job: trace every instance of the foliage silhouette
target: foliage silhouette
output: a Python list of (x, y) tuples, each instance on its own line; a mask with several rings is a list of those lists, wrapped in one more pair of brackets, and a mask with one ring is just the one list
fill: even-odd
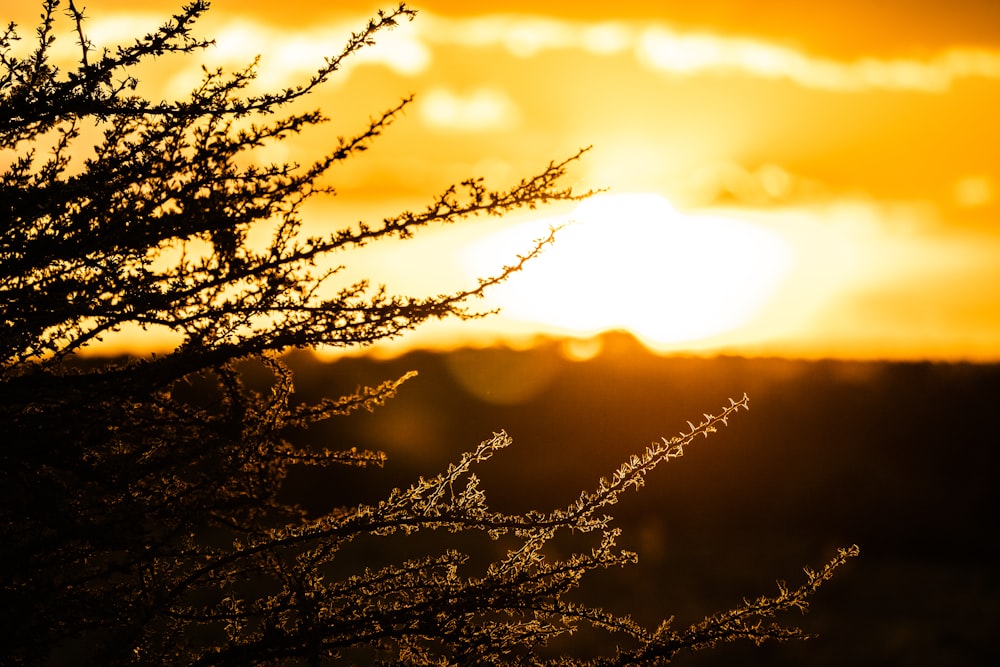
[[(0, 301), (2, 308), (0, 403), (6, 433), (2, 449), (3, 601), (4, 652), (8, 663), (178, 664), (228, 665), (338, 662), (413, 664), (660, 664), (680, 653), (736, 639), (760, 640), (805, 637), (802, 630), (768, 621), (782, 611), (805, 608), (809, 597), (857, 548), (846, 549), (797, 588), (787, 587), (681, 630), (666, 621), (655, 630), (565, 597), (589, 570), (629, 564), (637, 557), (616, 547), (617, 530), (606, 511), (624, 491), (642, 486), (647, 474), (747, 406), (746, 396), (644, 451), (561, 509), (510, 515), (490, 510), (472, 468), (512, 442), (499, 432), (437, 476), (394, 491), (377, 504), (346, 507), (312, 518), (280, 494), (292, 466), (380, 466), (381, 452), (295, 447), (288, 434), (329, 418), (379, 406), (410, 376), (311, 405), (294, 399), (292, 374), (277, 356), (285, 350), (320, 345), (354, 348), (399, 335), (432, 318), (481, 316), (467, 304), (518, 270), (552, 241), (555, 231), (497, 274), (455, 293), (420, 298), (390, 293), (365, 281), (338, 286), (337, 258), (359, 246), (472, 217), (584, 197), (559, 183), (579, 153), (501, 191), (473, 178), (444, 190), (423, 210), (346, 227), (326, 236), (304, 236), (299, 211), (308, 198), (333, 192), (323, 181), (331, 167), (369, 148), (411, 101), (406, 97), (311, 165), (256, 164), (254, 150), (327, 120), (318, 111), (278, 114), (323, 84), (379, 33), (415, 16), (405, 4), (377, 15), (307, 81), (276, 93), (248, 94), (255, 67), (235, 72), (209, 71), (186, 100), (153, 101), (140, 97), (132, 69), (156, 57), (194, 53), (212, 43), (193, 36), (192, 27), (209, 5), (193, 1), (158, 29), (123, 46), (97, 52), (86, 37), (86, 19), (72, 0), (65, 10), (80, 51), (76, 69), (63, 73), (51, 62), (60, 9), (58, 0), (45, 0), (33, 50), (20, 56), (13, 23), (0, 36), (0, 148), (8, 165), (0, 178)], [(338, 557), (352, 542), (401, 538), (423, 531), (486, 535), (501, 547), (496, 558), (482, 563), (456, 548), (346, 573)], [(97, 364), (80, 361), (75, 353), (126, 327), (172, 330), (180, 340), (169, 354)], [(612, 655), (587, 660), (554, 654), (545, 643), (582, 626), (611, 632), (622, 646)], [(545, 546), (569, 532), (595, 535), (592, 548), (558, 560), (546, 555)], [(271, 376), (263, 385), (248, 382), (240, 367), (252, 359)], [(266, 248), (256, 250), (247, 235), (263, 228), (271, 234)], [(89, 150), (79, 144), (96, 135), (102, 137)]]

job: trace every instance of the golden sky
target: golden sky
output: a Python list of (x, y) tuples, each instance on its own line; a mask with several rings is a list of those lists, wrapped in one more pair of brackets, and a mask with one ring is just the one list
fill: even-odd
[[(583, 336), (612, 328), (627, 328), (657, 350), (904, 359), (1000, 359), (1000, 47), (1000, 4), (994, 0), (841, 2), (565, 2), (526, 0), (510, 3), (420, 2), (417, 20), (385, 35), (312, 102), (333, 119), (328, 127), (272, 151), (268, 158), (308, 159), (335, 137), (360, 130), (369, 117), (414, 92), (412, 109), (370, 151), (333, 175), (339, 197), (310, 209), (310, 224), (326, 228), (416, 207), (453, 181), (480, 174), (499, 188), (589, 144), (594, 147), (570, 174), (575, 187), (608, 187), (608, 193), (587, 203), (426, 233), (411, 242), (359, 257), (357, 271), (402, 290), (420, 292), (462, 287), (510, 260), (555, 221), (576, 220), (547, 255), (492, 296), (505, 314), (469, 324), (443, 323), (418, 331), (402, 343), (423, 346), (524, 342), (537, 332)], [(304, 78), (380, 5), (374, 2), (215, 1), (200, 30), (218, 42), (202, 59), (235, 68), (261, 54), (260, 85), (282, 86)], [(89, 0), (89, 38), (106, 45), (155, 26), (178, 4), (161, 1)], [(194, 59), (166, 64), (146, 79), (146, 95), (183, 94), (199, 77)], [(0, 0), (0, 17), (15, 19), (29, 34), (37, 12), (29, 1)]]

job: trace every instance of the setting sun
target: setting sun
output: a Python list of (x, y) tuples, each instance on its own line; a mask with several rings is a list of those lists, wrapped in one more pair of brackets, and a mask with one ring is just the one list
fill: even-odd
[[(559, 232), (556, 245), (498, 291), (493, 299), (507, 318), (574, 335), (587, 335), (610, 329), (625, 329), (654, 346), (696, 340), (726, 332), (747, 322), (768, 302), (793, 262), (791, 247), (776, 233), (751, 224), (725, 218), (681, 215), (664, 197), (654, 194), (599, 195), (582, 203), (569, 217), (569, 225)], [(508, 260), (546, 230), (540, 223), (528, 223), (487, 238), (471, 248), (464, 260), (470, 274)]]

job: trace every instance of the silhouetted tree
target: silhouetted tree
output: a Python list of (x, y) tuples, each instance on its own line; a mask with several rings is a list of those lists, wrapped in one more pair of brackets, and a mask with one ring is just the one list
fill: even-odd
[[(382, 404), (408, 376), (314, 405), (293, 400), (293, 377), (277, 355), (289, 348), (362, 346), (400, 334), (431, 318), (472, 316), (467, 303), (518, 270), (553, 239), (543, 239), (498, 274), (466, 289), (429, 298), (398, 295), (364, 282), (336, 286), (345, 251), (392, 237), (407, 238), (422, 227), (584, 196), (558, 184), (576, 155), (500, 191), (475, 178), (443, 191), (423, 210), (340, 228), (327, 236), (304, 236), (298, 211), (308, 198), (332, 192), (322, 181), (330, 167), (366, 149), (410, 102), (405, 99), (310, 165), (256, 163), (253, 151), (325, 120), (319, 112), (278, 113), (322, 84), (380, 32), (414, 16), (405, 5), (379, 14), (305, 82), (276, 93), (248, 94), (254, 67), (233, 73), (206, 71), (200, 85), (184, 100), (154, 101), (138, 96), (134, 67), (157, 57), (195, 52), (209, 45), (191, 32), (208, 3), (193, 1), (158, 29), (121, 47), (97, 52), (87, 39), (85, 17), (71, 0), (65, 10), (81, 54), (73, 71), (61, 72), (51, 61), (59, 2), (45, 0), (34, 48), (19, 56), (13, 23), (0, 36), (0, 148), (7, 165), (0, 179), (0, 359), (2, 539), (4, 663), (180, 664), (229, 665), (336, 662), (422, 664), (577, 663), (545, 652), (546, 640), (586, 625), (616, 633), (622, 649), (592, 664), (658, 664), (679, 653), (742, 637), (755, 641), (801, 637), (802, 631), (765, 620), (791, 608), (805, 609), (806, 600), (856, 548), (845, 550), (798, 588), (785, 588), (685, 629), (641, 627), (629, 619), (564, 599), (588, 570), (628, 564), (636, 557), (615, 547), (616, 530), (605, 512), (626, 489), (641, 486), (647, 473), (747, 405), (745, 397), (625, 462), (614, 474), (560, 509), (509, 515), (490, 510), (471, 468), (511, 442), (498, 432), (437, 476), (394, 491), (378, 504), (350, 506), (312, 518), (278, 493), (291, 466), (364, 466), (383, 462), (381, 452), (296, 447), (288, 434), (325, 419)], [(455, 548), (348, 572), (337, 556), (354, 541), (391, 539), (422, 531), (488, 535), (505, 547), (493, 561), (482, 564)], [(122, 327), (170, 329), (180, 341), (168, 355), (87, 364), (74, 354)], [(569, 531), (595, 534), (592, 549), (554, 560), (542, 548)], [(265, 383), (248, 383), (237, 363), (254, 360), (271, 374)], [(264, 227), (271, 239), (262, 249), (247, 243), (248, 232)]]

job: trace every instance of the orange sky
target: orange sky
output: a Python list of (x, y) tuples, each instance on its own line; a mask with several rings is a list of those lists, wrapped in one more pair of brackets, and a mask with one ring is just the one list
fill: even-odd
[[(333, 176), (340, 197), (313, 208), (312, 225), (343, 224), (416, 206), (453, 181), (481, 174), (500, 187), (588, 144), (595, 147), (571, 173), (575, 186), (609, 188), (612, 197), (573, 214), (580, 221), (549, 256), (494, 297), (507, 314), (475, 323), (432, 326), (403, 341), (408, 345), (466, 344), (525, 338), (536, 332), (584, 334), (615, 327), (630, 328), (652, 346), (666, 350), (698, 350), (817, 356), (956, 359), (1000, 359), (1000, 128), (1000, 2), (977, 0), (938, 3), (845, 1), (833, 3), (707, 1), (695, 3), (525, 1), (491, 3), (423, 2), (418, 20), (387, 35), (323, 94), (313, 99), (335, 122), (268, 156), (306, 159), (334, 136), (359, 130), (369, 116), (412, 92), (418, 96), (412, 108), (371, 151)], [(219, 40), (206, 60), (234, 67), (261, 53), (261, 83), (286, 84), (304, 76), (378, 5), (365, 2), (252, 2), (215, 0), (202, 32)], [(433, 233), (403, 246), (359, 257), (357, 271), (409, 292), (460, 287), (512, 256), (546, 226), (571, 214), (568, 206), (506, 221), (486, 221)], [(176, 3), (111, 0), (87, 1), (91, 38), (104, 43), (154, 26)], [(174, 61), (149, 76), (145, 94), (175, 94), (192, 86), (198, 67)], [(36, 12), (29, 2), (0, 0), (0, 16), (16, 19), (28, 34)]]

